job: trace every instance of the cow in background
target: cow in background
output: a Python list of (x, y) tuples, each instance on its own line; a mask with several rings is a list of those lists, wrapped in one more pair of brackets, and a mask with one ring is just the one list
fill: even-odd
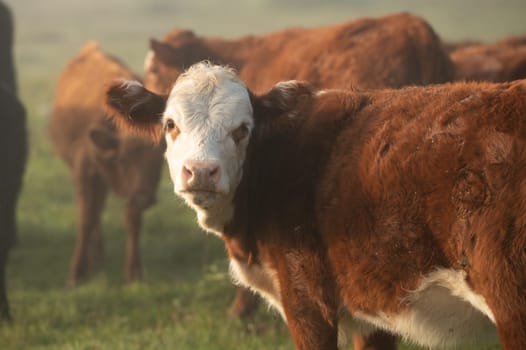
[(453, 79), (453, 66), (439, 39), (427, 22), (411, 14), (403, 13), (376, 18), (363, 18), (336, 25), (316, 28), (292, 28), (260, 36), (248, 36), (232, 40), (196, 36), (191, 30), (175, 30), (165, 36), (163, 41), (151, 40), (150, 49), (145, 62), (145, 87), (159, 93), (167, 93), (180, 73), (194, 63), (204, 60), (230, 65), (238, 71), (241, 78), (253, 92), (263, 92), (279, 81), (293, 79), (306, 80), (318, 88), (368, 88), (399, 87), (409, 85), (422, 85), (449, 81)]
[(455, 66), (455, 80), (460, 81), (480, 81), (503, 82), (526, 78), (526, 36), (515, 36), (502, 39), (494, 43), (482, 43), (470, 42), (454, 45), (450, 44), (450, 56)]
[(162, 167), (162, 151), (150, 141), (136, 136), (120, 135), (107, 119), (104, 101), (105, 86), (115, 78), (138, 79), (135, 75), (118, 60), (102, 52), (96, 43), (90, 42), (83, 47), (78, 55), (69, 62), (60, 76), (57, 87), (49, 127), (49, 135), (56, 152), (66, 163), (70, 170), (75, 192), (77, 211), (77, 240), (70, 267), (69, 284), (73, 286), (90, 274), (102, 256), (103, 249), (101, 217), (107, 195), (110, 190), (126, 200), (126, 205), (124, 222), (127, 236), (125, 271), (125, 280), (130, 282), (140, 279), (142, 274), (140, 255), (139, 236), (143, 212), (154, 203)]
[(16, 208), (19, 195), (21, 190), (27, 157), (27, 144), (26, 115), (24, 107), (17, 96), (16, 74), (13, 59), (13, 20), (9, 9), (4, 3), (0, 1), (0, 162), (2, 170), (0, 172), (0, 321), (9, 321), (11, 318), (6, 288), (6, 268), (9, 250), (13, 247), (17, 238)]
[[(453, 66), (438, 36), (424, 19), (405, 13), (377, 18), (366, 18), (350, 21), (337, 25), (307, 29), (300, 28), (288, 29), (260, 36), (248, 36), (233, 40), (200, 37), (188, 30), (175, 30), (165, 36), (164, 41), (150, 40), (150, 51), (145, 61), (145, 87), (157, 93), (167, 93), (181, 72), (192, 64), (205, 59), (213, 62), (227, 64), (237, 69), (241, 78), (253, 92), (264, 92), (278, 81), (292, 79), (306, 80), (316, 88), (368, 88), (399, 87), (409, 85), (422, 85), (453, 80)], [(255, 296), (239, 288), (230, 310), (233, 315), (243, 316), (250, 315), (256, 304)]]
[(156, 95), (135, 82), (116, 83), (108, 91), (108, 104), (114, 108), (119, 124), (166, 141), (166, 157), (175, 190), (196, 213), (199, 226), (224, 240), (234, 280), (260, 293), (286, 320), (297, 350), (337, 349), (342, 332), (367, 333), (380, 327), (428, 348), (454, 347), (472, 341), (486, 341), (497, 332), (504, 350), (526, 349), (526, 79), (502, 84), (462, 83), (380, 90), (313, 90), (308, 84), (296, 81), (282, 82), (263, 95), (253, 95), (231, 69), (207, 64), (194, 65), (178, 79), (169, 96)]

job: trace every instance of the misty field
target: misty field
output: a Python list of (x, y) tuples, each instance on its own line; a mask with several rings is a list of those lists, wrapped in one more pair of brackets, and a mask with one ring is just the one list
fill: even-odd
[[(10, 254), (7, 279), (14, 324), (0, 328), (0, 349), (208, 349), (294, 349), (285, 325), (278, 316), (263, 306), (248, 323), (228, 317), (227, 311), (234, 295), (234, 288), (230, 281), (224, 246), (220, 240), (199, 230), (193, 214), (174, 196), (165, 167), (156, 205), (147, 211), (142, 228), (141, 245), (144, 278), (142, 282), (125, 286), (123, 273), (124, 253), (123, 202), (110, 195), (103, 218), (105, 257), (93, 279), (74, 289), (66, 287), (69, 263), (75, 239), (75, 212), (73, 192), (67, 168), (53, 153), (45, 133), (57, 78), (62, 68), (87, 40), (98, 40), (105, 51), (119, 57), (140, 74), (149, 37), (161, 37), (174, 27), (190, 28), (198, 34), (233, 37), (276, 30), (290, 26), (313, 26), (338, 22), (357, 17), (409, 10), (426, 17), (446, 41), (472, 39), (489, 41), (511, 34), (526, 34), (526, 2), (522, 0), (492, 1), (488, 0), (444, 1), (379, 1), (250, 0), (239, 4), (234, 0), (222, 1), (163, 0), (153, 1), (98, 0), (84, 1), (46, 0), (9, 0), (16, 22), (16, 57), (20, 95), (27, 108), (30, 152), (18, 214), (19, 228), (18, 244)], [(496, 346), (485, 349), (500, 349)]]

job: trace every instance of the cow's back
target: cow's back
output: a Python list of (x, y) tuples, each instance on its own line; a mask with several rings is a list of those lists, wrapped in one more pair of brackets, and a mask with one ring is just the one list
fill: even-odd
[(526, 78), (526, 37), (509, 37), (490, 44), (477, 43), (461, 46), (451, 52), (450, 56), (455, 66), (455, 79), (467, 81), (480, 81), (503, 82)]
[(95, 42), (89, 42), (81, 49), (80, 53), (69, 62), (59, 77), (49, 126), (49, 134), (58, 154), (69, 163), (78, 149), (86, 146), (86, 137), (91, 125), (104, 123), (106, 119), (106, 110), (104, 104), (104, 95), (106, 86), (115, 79), (137, 79), (129, 69), (116, 59), (103, 53)]
[(317, 88), (377, 88), (436, 83), (453, 80), (454, 71), (453, 66), (440, 40), (429, 25), (421, 18), (403, 13), (383, 17), (358, 19), (337, 25), (314, 28), (291, 28), (259, 36), (252, 35), (232, 40), (217, 38), (200, 37), (187, 30), (176, 30), (166, 35), (163, 42), (169, 46), (162, 49), (152, 48), (145, 65), (145, 84), (148, 88), (161, 93), (168, 91), (184, 68), (202, 60), (210, 60), (215, 63), (230, 65), (237, 69), (241, 78), (251, 90), (257, 93), (265, 92), (278, 82), (285, 80), (305, 80)]
[(453, 78), (453, 66), (442, 47), (440, 40), (429, 25), (424, 20), (409, 14), (398, 14), (377, 18), (366, 18), (348, 22), (340, 25), (320, 28), (288, 30), (271, 34), (258, 42), (260, 47), (252, 50), (252, 55), (240, 69), (239, 74), (251, 89), (257, 92), (263, 92), (279, 81), (288, 79), (305, 80), (319, 88), (349, 88), (353, 87), (368, 88), (397, 87), (409, 85), (421, 85), (449, 81)]

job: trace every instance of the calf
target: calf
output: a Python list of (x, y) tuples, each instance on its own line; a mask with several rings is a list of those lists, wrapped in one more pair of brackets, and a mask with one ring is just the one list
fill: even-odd
[[(250, 89), (257, 92), (265, 91), (278, 81), (290, 79), (304, 79), (317, 88), (338, 88), (361, 87), (374, 88), (429, 84), (453, 80), (453, 65), (432, 28), (422, 19), (406, 12), (377, 18), (364, 18), (326, 27), (288, 29), (260, 36), (248, 36), (232, 40), (217, 38), (200, 37), (188, 30), (175, 30), (167, 35), (162, 42), (152, 40), (145, 64), (145, 88), (158, 93), (167, 93), (183, 69), (203, 59), (227, 64), (239, 70), (240, 77), (245, 81)], [(239, 289), (231, 310), (234, 314), (247, 315), (252, 311), (255, 298)], [(261, 67), (265, 67), (265, 74), (261, 74)]]
[(77, 212), (77, 240), (71, 263), (69, 281), (72, 286), (90, 273), (102, 254), (101, 216), (108, 191), (112, 190), (119, 196), (126, 200), (125, 225), (127, 234), (125, 276), (127, 283), (141, 278), (141, 266), (139, 246), (139, 234), (143, 211), (154, 203), (162, 166), (162, 151), (149, 140), (134, 136), (126, 136), (119, 134), (107, 120), (104, 96), (106, 85), (112, 80), (120, 77), (130, 79), (136, 78), (122, 63), (103, 53), (95, 43), (89, 43), (84, 46), (79, 55), (71, 60), (61, 75), (57, 87), (49, 129), (49, 135), (57, 153), (69, 166), (75, 189)]
[(7, 321), (11, 319), (6, 289), (6, 270), (9, 251), (15, 243), (17, 238), (16, 211), (19, 194), (21, 189), (27, 156), (27, 139), (25, 110), (16, 93), (17, 88), (16, 84), (14, 63), (12, 58), (13, 38), (13, 23), (9, 9), (4, 3), (0, 2), (0, 135), (0, 162), (2, 166), (0, 173), (0, 322)]
[(526, 192), (526, 81), (499, 84), (467, 83), (375, 91), (313, 91), (307, 84), (295, 81), (278, 84), (265, 94), (254, 97), (230, 69), (200, 63), (180, 77), (168, 97), (153, 94), (137, 83), (114, 84), (108, 91), (108, 104), (119, 112), (115, 116), (120, 124), (163, 138), (167, 142), (166, 156), (175, 190), (196, 212), (200, 226), (225, 240), (234, 280), (258, 292), (285, 317), (297, 349), (337, 349), (339, 328), (365, 334), (376, 328), (387, 329), (421, 345), (432, 347), (452, 346), (475, 339), (483, 340), (497, 329), (504, 349), (526, 349), (526, 235), (525, 231)]

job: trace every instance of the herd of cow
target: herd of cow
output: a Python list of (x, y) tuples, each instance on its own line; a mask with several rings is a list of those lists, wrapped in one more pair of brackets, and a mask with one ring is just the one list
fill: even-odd
[[(397, 349), (397, 336), (428, 347), (452, 346), (493, 336), (499, 339), (504, 349), (526, 349), (526, 201), (526, 81), (526, 38), (512, 37), (490, 44), (472, 42), (444, 44), (424, 19), (405, 13), (376, 18), (366, 18), (316, 29), (289, 29), (261, 36), (248, 36), (235, 40), (201, 37), (188, 30), (174, 30), (161, 41), (152, 39), (146, 57), (143, 81), (120, 61), (104, 53), (95, 42), (87, 43), (66, 67), (59, 78), (48, 133), (58, 155), (68, 164), (74, 184), (77, 209), (77, 239), (70, 266), (69, 284), (74, 286), (91, 274), (103, 252), (101, 216), (109, 190), (126, 199), (125, 227), (127, 234), (125, 274), (128, 283), (141, 278), (139, 238), (142, 213), (154, 203), (163, 163), (166, 159), (175, 190), (196, 212), (200, 226), (224, 239), (233, 277), (240, 285), (230, 311), (241, 318), (250, 314), (258, 304), (254, 291), (283, 315), (297, 349), (335, 349), (350, 334), (355, 349)], [(0, 173), (0, 317), (10, 319), (5, 289), (5, 268), (8, 251), (16, 239), (15, 208), (26, 158), (25, 112), (17, 98), (12, 59), (12, 27), (7, 8), (0, 7), (0, 91), (2, 119), (0, 159), (8, 171)]]

